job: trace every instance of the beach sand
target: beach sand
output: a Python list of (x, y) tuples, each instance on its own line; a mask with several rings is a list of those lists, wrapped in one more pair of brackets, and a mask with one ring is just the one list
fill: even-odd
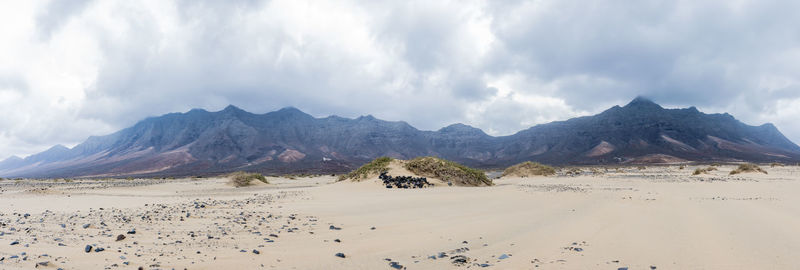
[(707, 175), (691, 176), (693, 169), (708, 166), (688, 166), (682, 170), (676, 166), (623, 167), (620, 172), (597, 167), (602, 173), (592, 174), (589, 167), (580, 176), (558, 176), (496, 179), (493, 187), (448, 187), (443, 185), (422, 189), (385, 189), (376, 179), (360, 182), (337, 182), (333, 175), (293, 179), (269, 177), (271, 184), (234, 188), (224, 178), (160, 180), (4, 180), (0, 182), (0, 269), (185, 269), (437, 269), (620, 269), (799, 269), (797, 253), (800, 248), (800, 166), (764, 167), (770, 174), (754, 173), (727, 175), (735, 166), (725, 165)]

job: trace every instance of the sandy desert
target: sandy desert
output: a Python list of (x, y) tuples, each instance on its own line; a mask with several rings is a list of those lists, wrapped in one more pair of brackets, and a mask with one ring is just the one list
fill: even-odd
[(452, 187), (444, 185), (421, 189), (387, 189), (375, 179), (359, 182), (339, 181), (333, 176), (291, 178), (269, 177), (270, 183), (234, 188), (226, 178), (103, 180), (4, 180), (0, 182), (0, 269), (472, 269), (478, 268), (505, 269), (800, 269), (796, 255), (800, 247), (800, 166), (764, 167), (769, 173), (727, 174), (736, 167), (722, 164), (718, 170), (695, 176), (691, 172), (706, 166), (690, 165), (683, 169), (673, 166), (602, 168), (580, 168), (584, 173), (569, 176), (563, 168), (554, 177), (496, 178), (492, 187)]

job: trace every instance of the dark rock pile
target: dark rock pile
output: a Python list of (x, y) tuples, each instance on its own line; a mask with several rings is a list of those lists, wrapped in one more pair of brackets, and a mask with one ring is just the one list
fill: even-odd
[(433, 186), (433, 184), (428, 182), (426, 178), (424, 177), (399, 176), (393, 177), (387, 174), (387, 172), (382, 172), (379, 176), (386, 188), (393, 188), (393, 187), (406, 189), (411, 188), (423, 188), (427, 186)]

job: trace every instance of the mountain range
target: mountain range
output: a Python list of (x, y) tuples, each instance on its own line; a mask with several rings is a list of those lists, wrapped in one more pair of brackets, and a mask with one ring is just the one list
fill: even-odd
[(407, 159), (419, 156), (437, 156), (480, 168), (498, 168), (529, 160), (556, 165), (573, 164), (665, 163), (695, 161), (704, 162), (795, 162), (800, 160), (800, 147), (789, 140), (772, 124), (752, 126), (743, 123), (728, 114), (704, 114), (694, 107), (683, 109), (666, 109), (648, 99), (638, 97), (625, 106), (615, 106), (596, 115), (538, 125), (508, 136), (491, 136), (476, 128), (462, 124), (454, 124), (435, 131), (418, 130), (405, 122), (380, 120), (368, 115), (353, 119), (334, 116), (317, 118), (291, 107), (263, 114), (253, 114), (230, 105), (218, 113), (195, 109), (185, 113), (173, 113), (145, 119), (130, 127), (106, 136), (94, 136), (72, 148), (57, 145), (43, 152), (23, 158), (12, 157), (0, 162), (0, 177), (88, 177), (212, 175), (241, 170), (273, 174), (296, 173), (337, 173), (347, 171), (377, 157), (384, 156)]

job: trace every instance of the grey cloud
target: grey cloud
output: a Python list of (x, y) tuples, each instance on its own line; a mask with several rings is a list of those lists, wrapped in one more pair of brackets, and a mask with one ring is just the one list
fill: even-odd
[[(113, 22), (98, 20), (91, 1), (51, 1), (34, 15), (38, 30), (46, 38), (38, 44), (60, 45), (50, 37), (73, 19), (87, 26), (76, 38), (90, 38), (97, 47), (97, 75), (83, 91), (82, 103), (74, 114), (60, 114), (59, 122), (72, 116), (83, 124), (71, 130), (40, 128), (41, 138), (24, 140), (35, 149), (44, 144), (75, 143), (98, 131), (125, 127), (145, 117), (199, 107), (214, 110), (233, 104), (254, 112), (265, 112), (292, 105), (317, 116), (336, 115), (351, 117), (368, 114), (390, 120), (405, 120), (422, 129), (436, 129), (454, 122), (465, 122), (503, 136), (539, 123), (600, 111), (642, 94), (671, 107), (697, 106), (702, 110), (717, 112), (727, 111), (754, 125), (764, 121), (789, 124), (783, 103), (800, 98), (800, 56), (796, 48), (800, 47), (800, 17), (793, 14), (800, 4), (790, 1), (719, 1), (687, 2), (663, 1), (462, 1), (458, 2), (422, 1), (304, 2), (295, 1), (160, 1), (157, 11), (135, 3), (115, 11)], [(0, 81), (18, 88), (36, 85), (32, 79), (14, 75)], [(493, 78), (517, 77), (509, 90), (493, 84)], [(800, 127), (780, 127), (795, 141), (800, 141)], [(22, 131), (22, 120), (3, 122)], [(19, 132), (5, 134), (23, 141)], [(83, 48), (67, 47), (65, 53)], [(546, 102), (525, 101), (544, 98)]]
[(80, 14), (93, 0), (50, 0), (37, 16), (36, 21), (36, 25), (38, 29), (40, 37), (45, 40), (49, 39), (53, 32), (58, 31), (72, 17)]

